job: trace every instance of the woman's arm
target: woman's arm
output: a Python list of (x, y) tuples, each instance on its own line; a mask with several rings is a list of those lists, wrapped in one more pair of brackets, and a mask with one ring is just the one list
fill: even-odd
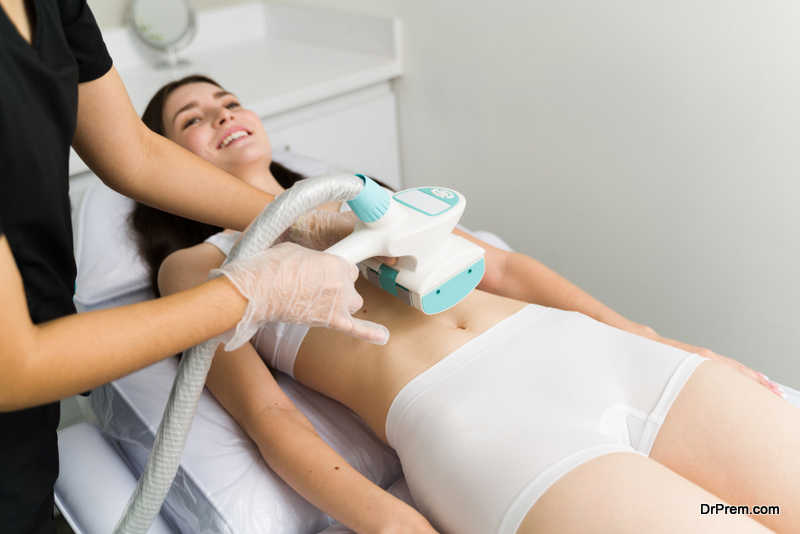
[(486, 250), (485, 260), (486, 270), (484, 277), (478, 287), (487, 292), (523, 301), (560, 309), (580, 312), (601, 322), (629, 332), (648, 337), (652, 329), (629, 320), (619, 314), (535, 259), (519, 253), (506, 251), (492, 246), (456, 228), (454, 233), (474, 242)]
[(411, 532), (434, 532), (426, 520), (415, 510), (371, 482), (352, 467), (320, 438), (313, 426), (282, 391), (250, 343), (232, 352), (218, 350), (207, 379), (208, 388), (257, 445), (267, 464), (298, 493), (315, 506), (357, 532), (394, 532), (393, 528), (404, 526)]
[(244, 229), (274, 197), (235, 178), (147, 128), (137, 115), (116, 70), (112, 67), (109, 72), (97, 80), (80, 84), (77, 128), (73, 140), (73, 147), (97, 176), (112, 189), (149, 205), (193, 219), (227, 228)]
[[(322, 440), (308, 420), (282, 391), (251, 344), (247, 343), (231, 353), (218, 348), (207, 379), (208, 388), (257, 445), (267, 464), (296, 491), (315, 506), (357, 532), (434, 532), (425, 519), (415, 510), (366, 479)], [(208, 271), (219, 266), (225, 258), (214, 245), (202, 244), (175, 253), (166, 259), (159, 272), (159, 288), (164, 295), (187, 289), (203, 281)]]
[(727, 365), (758, 382), (779, 395), (783, 394), (779, 387), (767, 380), (765, 376), (732, 359), (717, 354), (711, 350), (695, 346), (661, 336), (650, 327), (636, 323), (624, 317), (533, 258), (519, 253), (502, 250), (487, 244), (475, 237), (457, 229), (453, 232), (475, 243), (486, 249), (486, 274), (478, 287), (485, 291), (515, 299), (560, 309), (580, 312), (608, 325), (703, 356)]
[(11, 411), (58, 400), (96, 387), (137, 370), (233, 328), (240, 320), (248, 302), (225, 276), (179, 295), (126, 307), (74, 315), (37, 325), (31, 321), (21, 277), (5, 236), (0, 234), (0, 345), (0, 411)]

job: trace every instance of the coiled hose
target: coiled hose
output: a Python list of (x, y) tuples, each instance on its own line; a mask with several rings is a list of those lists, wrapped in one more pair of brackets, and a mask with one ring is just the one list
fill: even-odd
[[(219, 342), (212, 339), (196, 346), (185, 352), (181, 360), (163, 417), (148, 461), (136, 489), (114, 531), (118, 534), (145, 534), (157, 516), (168, 493), (176, 473), (198, 403), (211, 363)], [(266, 249), (301, 215), (325, 203), (336, 201), (353, 200), (364, 189), (364, 179), (351, 174), (332, 174), (300, 181), (268, 205), (247, 229), (234, 247), (222, 266), (240, 257), (246, 257)]]

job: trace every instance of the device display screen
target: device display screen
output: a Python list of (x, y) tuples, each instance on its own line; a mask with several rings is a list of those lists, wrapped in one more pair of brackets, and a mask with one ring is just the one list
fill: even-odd
[(451, 204), (436, 198), (419, 190), (415, 189), (399, 193), (392, 198), (431, 216), (437, 215), (445, 211), (451, 207)]

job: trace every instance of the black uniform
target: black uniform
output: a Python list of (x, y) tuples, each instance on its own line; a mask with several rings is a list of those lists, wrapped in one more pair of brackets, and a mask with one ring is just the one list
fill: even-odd
[[(22, 277), (31, 318), (37, 324), (76, 312), (73, 303), (76, 270), (73, 256), (68, 183), (68, 157), (77, 117), (78, 83), (99, 78), (111, 68), (111, 61), (93, 16), (84, 0), (27, 0), (33, 31), (33, 44), (27, 43), (0, 7), (0, 234), (5, 234)], [(57, 430), (60, 415), (58, 402), (12, 413), (0, 413), (0, 529), (5, 533), (52, 532), (53, 486), (58, 475)]]

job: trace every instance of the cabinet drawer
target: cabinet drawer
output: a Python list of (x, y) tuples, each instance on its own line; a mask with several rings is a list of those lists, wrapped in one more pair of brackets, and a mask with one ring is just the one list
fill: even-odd
[(315, 110), (303, 110), (304, 117), (288, 114), (267, 118), (263, 122), (274, 148), (282, 149), (329, 162), (375, 177), (396, 189), (401, 189), (402, 181), (400, 171), (395, 94), (384, 93), (379, 96), (360, 102), (351, 102), (349, 107), (342, 108), (342, 103), (332, 102)]

